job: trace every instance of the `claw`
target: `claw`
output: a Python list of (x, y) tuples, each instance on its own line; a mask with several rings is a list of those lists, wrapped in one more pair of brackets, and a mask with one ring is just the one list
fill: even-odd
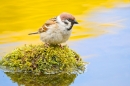
[(64, 45), (63, 47), (61, 44), (57, 44), (63, 49)]
[(49, 47), (51, 45), (49, 43), (45, 43), (44, 45), (45, 47)]

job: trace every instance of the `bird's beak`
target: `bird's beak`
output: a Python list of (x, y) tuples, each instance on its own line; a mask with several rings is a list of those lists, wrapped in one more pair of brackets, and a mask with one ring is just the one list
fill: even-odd
[(78, 23), (75, 19), (73, 22), (74, 24), (78, 24)]

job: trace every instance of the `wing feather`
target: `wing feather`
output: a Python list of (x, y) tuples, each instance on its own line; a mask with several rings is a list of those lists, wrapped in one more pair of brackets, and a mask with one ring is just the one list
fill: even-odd
[(55, 17), (53, 18), (52, 18), (46, 21), (44, 25), (43, 26), (39, 28), (39, 33), (45, 32), (50, 28), (47, 28), (51, 25), (56, 24), (56, 17)]
[(52, 18), (47, 21), (46, 21), (44, 25), (41, 25), (43, 26), (39, 28), (37, 32), (33, 32), (28, 34), (29, 35), (38, 34), (44, 32), (46, 32), (49, 28), (50, 25), (55, 24), (56, 24), (56, 17)]

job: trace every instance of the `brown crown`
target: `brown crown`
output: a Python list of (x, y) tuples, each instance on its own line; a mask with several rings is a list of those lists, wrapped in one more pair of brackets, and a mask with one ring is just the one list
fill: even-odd
[(61, 20), (69, 19), (74, 20), (75, 20), (75, 17), (69, 13), (63, 12), (65, 13), (61, 13), (60, 16)]

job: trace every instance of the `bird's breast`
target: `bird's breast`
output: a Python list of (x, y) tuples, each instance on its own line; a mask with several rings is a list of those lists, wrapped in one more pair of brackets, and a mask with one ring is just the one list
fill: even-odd
[(54, 44), (57, 44), (65, 42), (69, 39), (71, 33), (71, 29), (69, 32), (67, 29), (63, 28), (59, 27), (61, 28), (56, 28), (48, 29), (47, 31), (40, 34), (40, 37), (43, 42)]

